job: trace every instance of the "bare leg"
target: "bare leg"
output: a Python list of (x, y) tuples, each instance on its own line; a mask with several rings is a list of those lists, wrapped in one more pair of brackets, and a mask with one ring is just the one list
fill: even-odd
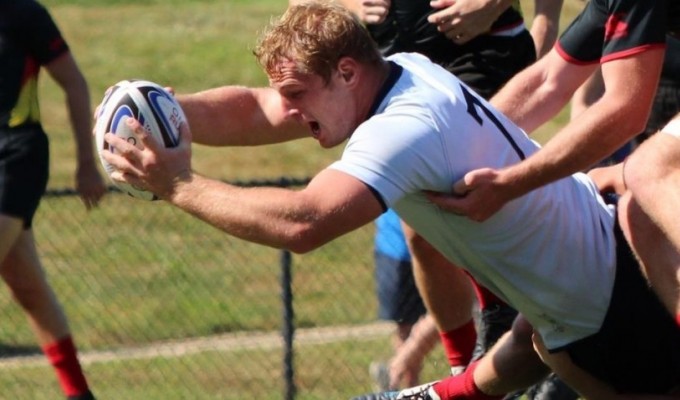
[(472, 308), (474, 304), (475, 295), (469, 278), (465, 272), (447, 260), (425, 240), (404, 224), (404, 232), (411, 252), (415, 280), (420, 294), (439, 331), (444, 332), (450, 331), (461, 326), (472, 319)]
[[(624, 169), (624, 179), (634, 199), (631, 203), (620, 206), (619, 215), (622, 227), (629, 241), (644, 265), (647, 277), (664, 304), (674, 316), (680, 315), (680, 223), (678, 223), (678, 204), (680, 204), (680, 138), (666, 133), (660, 132), (647, 139), (629, 158)], [(671, 124), (680, 122), (680, 118), (676, 117)], [(680, 126), (676, 125), (676, 130), (680, 132)]]
[(626, 395), (617, 393), (613, 388), (573, 364), (567, 352), (549, 353), (543, 344), (540, 335), (534, 334), (533, 339), (536, 350), (540, 355), (543, 361), (566, 383), (580, 393), (583, 398), (590, 400), (667, 400), (673, 399), (678, 400), (678, 396), (670, 395), (666, 396), (662, 395)]
[(680, 253), (669, 239), (641, 208), (631, 196), (629, 192), (620, 199), (618, 209), (621, 228), (632, 248), (640, 260), (645, 274), (652, 287), (664, 305), (674, 317), (680, 315)]
[(532, 339), (533, 328), (520, 314), (516, 319), (510, 331), (503, 335), (493, 347), (482, 357), (474, 375), (475, 384), (485, 393), (499, 395), (509, 393), (526, 388), (546, 377), (549, 371), (533, 348)]
[(413, 326), (408, 336), (401, 344), (390, 363), (390, 388), (394, 388), (415, 386), (419, 384), (419, 374), (422, 369), (424, 359), (439, 341), (438, 333), (432, 317), (426, 314)]
[(38, 258), (32, 233), (31, 231), (23, 231), (19, 235), (13, 246), (9, 251), (4, 259), (0, 268), (0, 273), (10, 289), (13, 296), (26, 312), (30, 323), (41, 345), (53, 343), (69, 334), (69, 329), (65, 315), (53, 291), (47, 281), (43, 270)]
[(443, 399), (479, 398), (480, 395), (495, 396), (502, 396), (524, 389), (546, 377), (549, 371), (534, 349), (531, 338), (533, 330), (531, 326), (520, 314), (516, 319), (511, 329), (502, 336), (491, 349), (461, 375), (447, 378), (435, 383), (431, 389), (427, 389), (435, 392)]
[(0, 271), (0, 275), (8, 286), (14, 298), (23, 309), (42, 349), (54, 369), (64, 393), (70, 398), (93, 399), (77, 358), (77, 352), (72, 340), (65, 314), (46, 278), (44, 271), (39, 260), (32, 231), (23, 229), (22, 220), (0, 214)]

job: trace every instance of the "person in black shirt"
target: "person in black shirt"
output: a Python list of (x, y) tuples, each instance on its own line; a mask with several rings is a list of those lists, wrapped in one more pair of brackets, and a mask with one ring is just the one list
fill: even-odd
[(16, 300), (23, 308), (46, 356), (54, 367), (63, 391), (69, 399), (94, 399), (77, 358), (76, 349), (65, 314), (46, 278), (37, 254), (34, 236), (31, 228), (34, 215), (45, 190), (48, 178), (48, 140), (41, 124), (37, 95), (39, 68), (44, 67), (64, 91), (77, 146), (76, 187), (87, 209), (94, 208), (107, 190), (96, 166), (92, 145), (90, 101), (87, 84), (58, 28), (45, 8), (33, 0), (1, 0), (0, 5), (0, 274)]

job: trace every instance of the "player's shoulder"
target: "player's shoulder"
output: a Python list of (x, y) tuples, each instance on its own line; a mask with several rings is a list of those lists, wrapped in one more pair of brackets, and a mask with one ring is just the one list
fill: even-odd
[(52, 22), (52, 18), (45, 6), (34, 0), (0, 0), (0, 19), (11, 26), (26, 26), (24, 27), (38, 26), (48, 21)]
[(2, 9), (12, 13), (16, 16), (21, 16), (30, 15), (36, 13), (46, 13), (47, 11), (45, 7), (40, 3), (34, 0), (0, 0), (0, 6)]

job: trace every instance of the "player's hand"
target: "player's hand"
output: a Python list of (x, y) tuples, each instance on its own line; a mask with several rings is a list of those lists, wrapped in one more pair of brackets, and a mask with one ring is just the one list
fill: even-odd
[(169, 199), (174, 193), (177, 186), (191, 178), (191, 133), (187, 124), (183, 123), (180, 127), (179, 146), (172, 148), (166, 148), (155, 140), (140, 124), (136, 119), (129, 118), (126, 122), (139, 140), (135, 145), (111, 133), (107, 133), (103, 139), (116, 149), (115, 154), (109, 151), (102, 151), (101, 156), (116, 169), (110, 176), (114, 181), (123, 182), (151, 192), (164, 199)]
[(383, 22), (387, 16), (391, 5), (391, 0), (343, 0), (342, 3), (359, 18), (359, 20), (366, 24), (378, 24)]
[(87, 210), (91, 209), (98, 206), (100, 200), (105, 194), (107, 189), (104, 180), (97, 169), (93, 160), (89, 160), (84, 162), (79, 162), (76, 173), (76, 190)]
[(507, 7), (500, 2), (484, 0), (433, 0), (429, 4), (438, 11), (432, 14), (428, 17), (428, 21), (433, 24), (437, 25), (437, 29), (441, 32), (448, 38), (458, 44), (464, 44), (481, 34), (488, 32), (491, 26), (498, 18)]
[(513, 198), (511, 190), (501, 179), (501, 172), (490, 168), (484, 168), (469, 172), (462, 178), (454, 184), (452, 193), (424, 192), (430, 201), (443, 210), (467, 217), (478, 222), (483, 222), (502, 208), (505, 203)]
[(601, 193), (615, 193), (621, 195), (626, 191), (626, 186), (623, 177), (623, 163), (619, 163), (611, 166), (600, 167), (591, 169), (587, 174), (594, 182)]

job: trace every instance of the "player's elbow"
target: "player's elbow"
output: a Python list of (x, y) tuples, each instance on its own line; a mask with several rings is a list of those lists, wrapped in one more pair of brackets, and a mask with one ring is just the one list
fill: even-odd
[(329, 240), (325, 240), (323, 234), (318, 231), (313, 223), (299, 223), (289, 229), (286, 236), (284, 248), (296, 254), (304, 254), (312, 251), (324, 245)]

